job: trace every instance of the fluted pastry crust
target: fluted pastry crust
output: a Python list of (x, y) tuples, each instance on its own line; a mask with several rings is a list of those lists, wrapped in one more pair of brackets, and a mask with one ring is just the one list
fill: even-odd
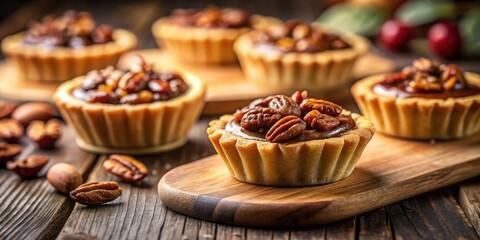
[(233, 115), (224, 115), (220, 119), (212, 121), (207, 131), (210, 140), (228, 168), (232, 176), (238, 180), (259, 185), (280, 186), (303, 186), (329, 183), (340, 180), (350, 175), (353, 170), (363, 151), (375, 132), (375, 128), (372, 122), (357, 114), (351, 114), (358, 127), (331, 138), (305, 141), (287, 144), (266, 142), (242, 138), (225, 130), (225, 125), (233, 119)]
[(137, 40), (133, 33), (126, 30), (117, 29), (112, 32), (114, 41), (102, 44), (95, 44), (87, 46), (81, 49), (75, 49), (67, 47), (56, 47), (48, 49), (40, 45), (27, 45), (23, 44), (23, 38), (25, 33), (19, 33), (5, 38), (2, 42), (2, 50), (8, 58), (16, 67), (22, 78), (27, 81), (58, 82), (62, 82), (84, 74), (93, 69), (100, 69), (110, 65), (116, 65), (118, 60), (122, 54), (134, 48), (137, 44)]
[(180, 146), (185, 143), (188, 131), (198, 118), (204, 105), (205, 85), (199, 80), (190, 75), (185, 75), (185, 80), (189, 86), (189, 90), (179, 96), (167, 101), (159, 101), (147, 104), (127, 105), (119, 104), (119, 105), (96, 103), (87, 103), (72, 96), (71, 92), (82, 83), (84, 76), (78, 77), (61, 85), (54, 94), (54, 100), (61, 113), (68, 125), (74, 129), (77, 135), (77, 142), (80, 147), (89, 151), (105, 153), (111, 152), (133, 154), (142, 154), (166, 151)]
[[(413, 139), (444, 139), (461, 138), (469, 136), (480, 131), (480, 94), (459, 98), (437, 99), (429, 99), (416, 97), (408, 98), (401, 98), (389, 97), (377, 94), (373, 90), (373, 86), (377, 83), (381, 82), (384, 75), (374, 75), (359, 81), (352, 88), (352, 93), (362, 113), (374, 122), (375, 125), (380, 132), (397, 137)], [(467, 81), (480, 87), (480, 75), (472, 73), (464, 73)]]
[(351, 74), (354, 64), (359, 57), (368, 51), (370, 44), (367, 39), (356, 35), (345, 33), (340, 34), (342, 39), (351, 45), (351, 48), (338, 50), (332, 50), (316, 53), (287, 53), (260, 51), (254, 47), (251, 34), (246, 34), (238, 38), (234, 45), (234, 49), (239, 59), (242, 69), (245, 74), (247, 79), (270, 88), (275, 88), (281, 91), (288, 91), (296, 89), (301, 89), (317, 91), (326, 91), (348, 86), (351, 81)]
[[(240, 28), (236, 29), (224, 28), (206, 28), (184, 27), (169, 23), (168, 17), (157, 20), (152, 27), (152, 32), (157, 42), (158, 46), (164, 47), (176, 57), (184, 61), (202, 63), (230, 63), (237, 62), (237, 58), (233, 50), (234, 41), (241, 35), (251, 31), (251, 28)], [(264, 28), (266, 23), (278, 21), (277, 19), (255, 15), (251, 17), (253, 23), (252, 24), (254, 28)]]

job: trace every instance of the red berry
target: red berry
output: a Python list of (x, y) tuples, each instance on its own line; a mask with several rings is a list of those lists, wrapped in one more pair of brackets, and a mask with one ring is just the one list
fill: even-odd
[(459, 29), (458, 25), (454, 23), (450, 22), (440, 22), (435, 24), (429, 29), (428, 36), (429, 47), (432, 53), (440, 57), (445, 58), (453, 58), (457, 57), (461, 55), (462, 49), (462, 40)]
[(389, 20), (383, 24), (380, 33), (380, 41), (384, 47), (390, 50), (400, 50), (405, 48), (407, 44), (414, 36), (414, 28), (407, 24), (401, 22), (397, 20)]

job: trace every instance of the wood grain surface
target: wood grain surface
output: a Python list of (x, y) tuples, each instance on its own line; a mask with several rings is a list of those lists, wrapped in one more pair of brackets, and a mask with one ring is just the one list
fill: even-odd
[(21, 143), (24, 149), (20, 157), (33, 154), (46, 155), (50, 156), (50, 161), (46, 167), (41, 171), (38, 178), (30, 180), (22, 180), (11, 171), (0, 169), (0, 238), (5, 239), (50, 239), (55, 237), (60, 231), (59, 226), (63, 225), (75, 205), (70, 198), (59, 193), (46, 181), (46, 174), (49, 168), (56, 163), (63, 162), (69, 163), (77, 167), (84, 176), (88, 175), (91, 170), (91, 166), (96, 161), (96, 156), (83, 152), (74, 143), (74, 133), (69, 129), (64, 127), (64, 134), (59, 143), (57, 143), (58, 148), (53, 151), (40, 150), (26, 139), (22, 139)]
[(303, 227), (323, 224), (336, 221), (353, 216), (409, 198), (413, 196), (480, 175), (480, 134), (463, 140), (435, 143), (400, 140), (377, 134), (368, 145), (352, 175), (345, 179), (331, 184), (299, 188), (281, 188), (257, 186), (236, 181), (230, 175), (218, 155), (176, 168), (166, 174), (159, 183), (159, 193), (162, 200), (166, 205), (174, 210), (187, 215), (216, 222), (246, 226), (279, 227)]

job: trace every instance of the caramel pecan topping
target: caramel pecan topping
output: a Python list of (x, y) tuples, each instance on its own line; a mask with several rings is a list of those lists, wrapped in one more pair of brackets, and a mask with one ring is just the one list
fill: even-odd
[(315, 53), (330, 50), (334, 50), (350, 48), (350, 45), (335, 34), (330, 34), (322, 31), (304, 22), (296, 20), (291, 20), (282, 25), (275, 25), (266, 31), (259, 31), (254, 34), (254, 42), (260, 45), (265, 44), (276, 47), (279, 51), (286, 52)]
[(324, 100), (310, 98), (305, 100), (300, 104), (301, 111), (307, 113), (313, 110), (317, 110), (321, 113), (329, 115), (335, 117), (339, 115), (342, 111), (342, 107), (338, 106), (338, 105), (328, 101)]
[(334, 117), (330, 116), (326, 114), (323, 114), (316, 110), (311, 110), (303, 119), (311, 128), (316, 129), (320, 131), (327, 131), (332, 129), (336, 127), (340, 124), (340, 120)]
[(29, 25), (24, 41), (25, 44), (42, 44), (48, 47), (63, 47), (80, 48), (94, 44), (101, 44), (113, 41), (112, 34), (112, 27), (105, 25), (96, 26), (96, 24), (89, 12), (78, 12), (71, 10), (66, 12), (61, 16), (57, 17), (49, 16), (44, 17), (41, 22), (34, 22)]
[(139, 55), (134, 64), (130, 70), (123, 71), (117, 70), (110, 66), (104, 69), (92, 71), (88, 73), (81, 86), (76, 89), (72, 92), (73, 96), (84, 101), (91, 103), (120, 104), (138, 104), (149, 103), (157, 101), (165, 101), (176, 97), (187, 91), (189, 87), (182, 77), (174, 73), (161, 73), (153, 70), (152, 66), (147, 64)]
[(267, 133), (266, 136), (267, 141), (272, 142), (285, 142), (289, 140), (298, 136), (304, 132), (306, 127), (306, 123), (297, 116), (290, 115), (285, 117), (284, 117), (275, 123), (270, 129)]
[(248, 130), (259, 132), (265, 132), (277, 122), (282, 117), (275, 110), (271, 108), (255, 107), (247, 112), (242, 118), (241, 123), (241, 127)]
[(248, 139), (250, 137), (263, 139), (272, 142), (277, 142), (300, 141), (307, 139), (317, 139), (323, 136), (333, 136), (345, 131), (355, 128), (355, 122), (348, 111), (343, 112), (343, 108), (331, 102), (323, 100), (307, 98), (307, 91), (297, 91), (290, 97), (283, 95), (270, 96), (263, 99), (257, 99), (251, 102), (248, 106), (238, 110), (234, 115), (234, 120), (228, 124), (228, 131), (238, 135), (246, 134)]
[(445, 65), (435, 61), (423, 58), (412, 61), (412, 65), (404, 68), (401, 72), (389, 74), (384, 77), (382, 84), (396, 87), (409, 92), (419, 93), (420, 92), (437, 92), (468, 89), (469, 87), (461, 70), (456, 65), (452, 64)]
[(205, 28), (237, 28), (250, 27), (250, 17), (248, 13), (240, 9), (230, 8), (220, 9), (216, 7), (211, 7), (203, 10), (182, 9), (178, 9), (174, 10), (169, 18), (172, 23), (181, 26), (185, 26)]

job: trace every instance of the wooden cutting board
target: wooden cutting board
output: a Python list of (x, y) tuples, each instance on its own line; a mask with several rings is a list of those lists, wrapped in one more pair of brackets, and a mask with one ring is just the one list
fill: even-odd
[[(254, 99), (278, 93), (264, 87), (259, 87), (253, 83), (246, 80), (238, 64), (222, 65), (210, 65), (186, 63), (177, 61), (165, 51), (157, 49), (146, 49), (134, 51), (125, 55), (119, 60), (119, 67), (123, 68), (128, 67), (131, 58), (136, 55), (141, 55), (149, 62), (153, 62), (158, 69), (166, 69), (189, 73), (196, 76), (205, 82), (208, 88), (207, 92), (206, 103), (203, 114), (216, 114), (231, 113), (247, 104)], [(0, 62), (0, 73), (2, 73), (0, 80), (0, 96), (10, 99), (21, 101), (52, 101), (52, 96), (58, 84), (44, 83), (36, 83), (26, 82), (21, 79), (11, 65), (5, 62)], [(368, 54), (358, 60), (353, 74), (356, 79), (372, 74), (392, 71), (396, 67), (392, 61), (373, 54)], [(342, 98), (349, 95), (347, 88), (341, 91), (325, 94), (322, 97), (328, 98), (333, 101), (342, 102)], [(309, 95), (315, 97), (314, 93)]]
[(253, 227), (303, 227), (324, 224), (351, 217), (390, 204), (479, 175), (480, 175), (480, 134), (463, 140), (433, 143), (412, 141), (391, 138), (377, 133), (365, 150), (355, 170), (348, 178), (334, 183), (318, 186), (298, 188), (282, 188), (258, 186), (240, 182), (231, 178), (220, 157), (216, 155), (175, 168), (162, 177), (158, 187), (159, 195), (166, 206), (182, 214), (214, 222)]

